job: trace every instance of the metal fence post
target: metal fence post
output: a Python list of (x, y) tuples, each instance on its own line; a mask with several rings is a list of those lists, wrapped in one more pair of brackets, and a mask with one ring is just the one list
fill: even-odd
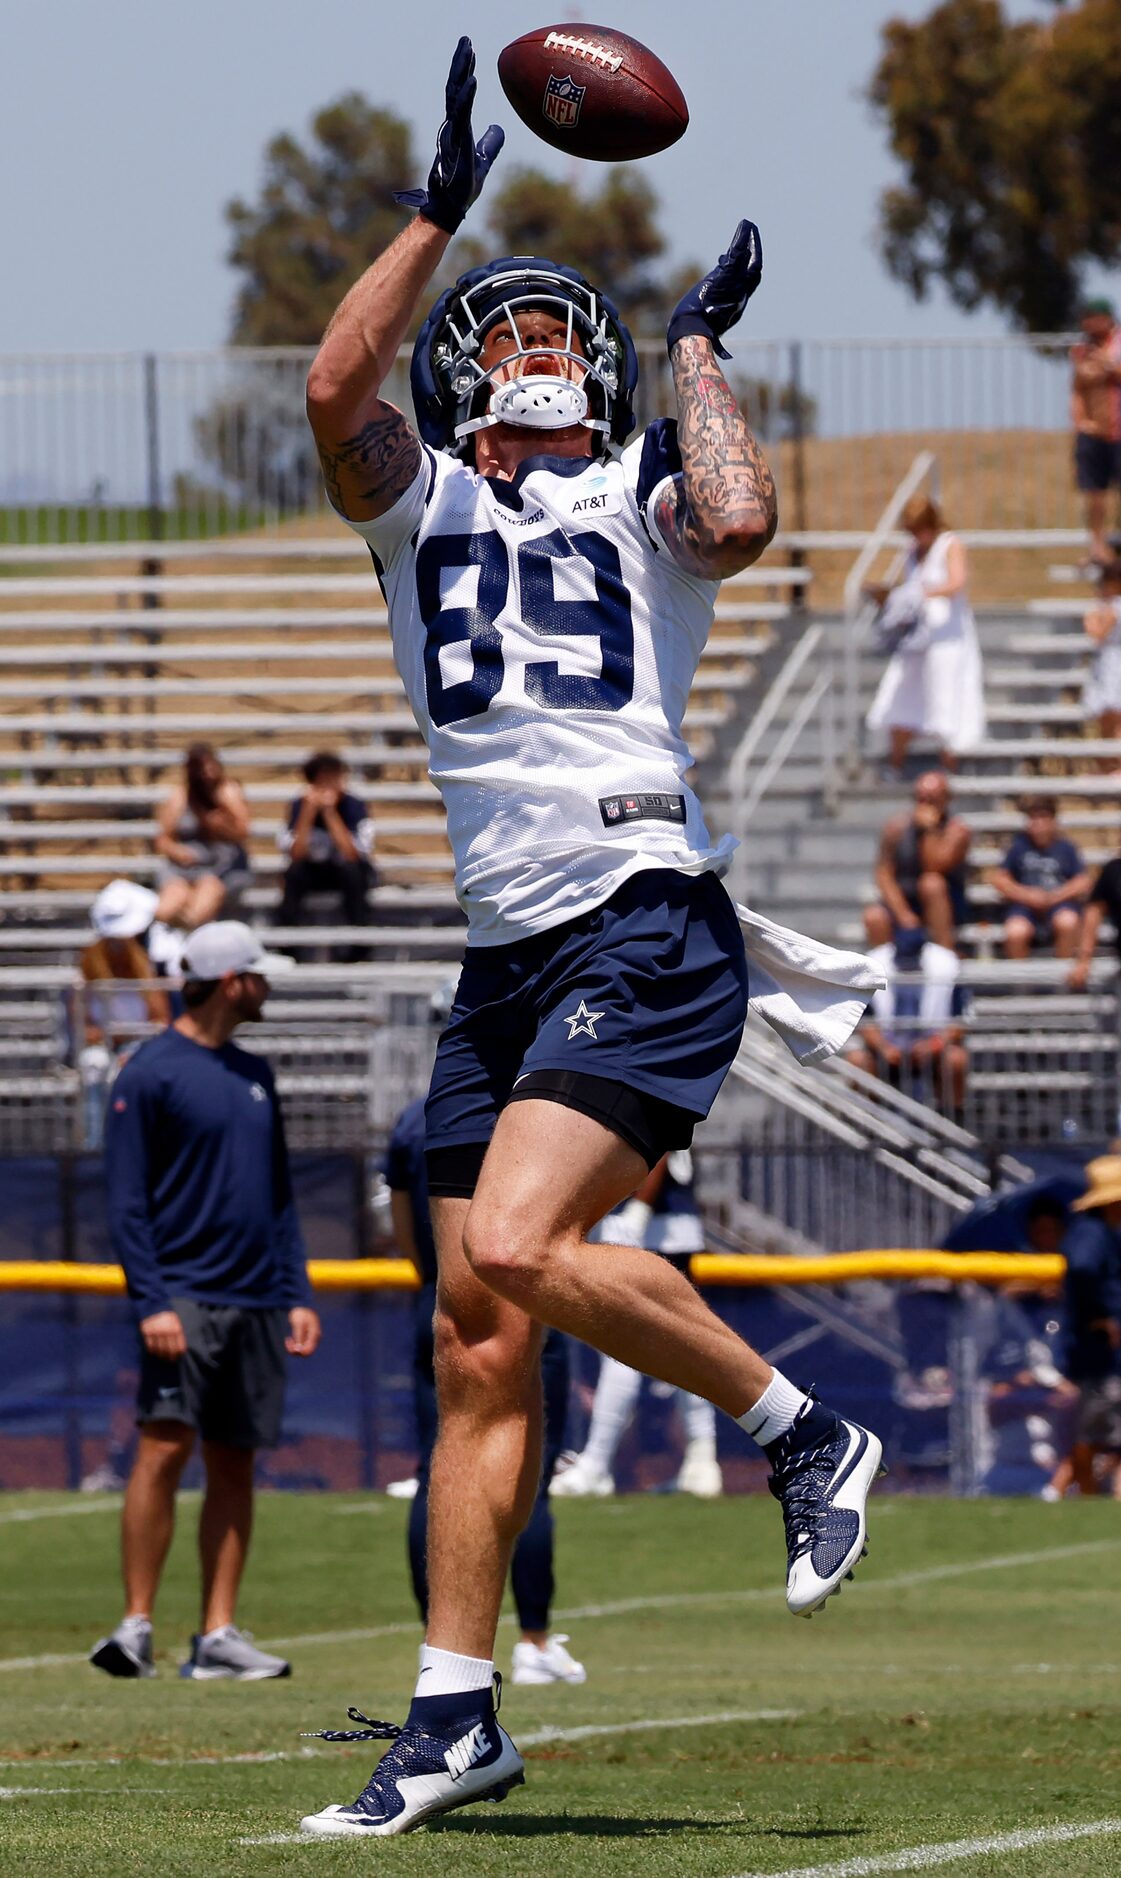
[(164, 523), (161, 493), (158, 370), (158, 361), (155, 354), (149, 353), (144, 357), (143, 386), (144, 426), (146, 451), (148, 526), (150, 539), (157, 540), (163, 539)]
[[(804, 532), (808, 526), (806, 507), (806, 431), (802, 391), (802, 341), (792, 340), (789, 352), (789, 377), (791, 408), (791, 432), (792, 452), (791, 469), (792, 515), (791, 526), (796, 533)], [(790, 552), (790, 564), (797, 569), (806, 566), (807, 557), (804, 549), (796, 548)], [(795, 587), (792, 602), (793, 608), (804, 608), (806, 603), (805, 589), (800, 585)]]

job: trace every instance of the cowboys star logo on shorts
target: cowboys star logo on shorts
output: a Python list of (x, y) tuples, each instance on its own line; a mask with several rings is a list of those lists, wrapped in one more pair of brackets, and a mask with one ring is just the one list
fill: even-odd
[(577, 85), (571, 76), (559, 77), (550, 75), (547, 81), (546, 90), (542, 105), (543, 114), (549, 121), (564, 129), (572, 128), (577, 124), (586, 90), (585, 86)]
[(572, 1041), (581, 1034), (586, 1034), (596, 1041), (599, 1041), (595, 1026), (606, 1014), (601, 1010), (595, 1011), (589, 1010), (583, 996), (575, 1013), (565, 1016), (563, 1020), (569, 1025), (568, 1041)]

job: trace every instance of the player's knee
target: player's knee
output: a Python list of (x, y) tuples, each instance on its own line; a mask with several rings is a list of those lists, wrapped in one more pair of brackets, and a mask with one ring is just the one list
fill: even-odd
[(148, 1472), (166, 1479), (177, 1481), (193, 1451), (195, 1440), (195, 1430), (183, 1423), (157, 1421), (145, 1424), (142, 1428), (138, 1459)]
[(1054, 911), (1052, 918), (1052, 930), (1057, 934), (1069, 934), (1077, 931), (1080, 923), (1080, 915), (1075, 909), (1067, 908), (1059, 908)]
[(547, 1258), (548, 1248), (547, 1235), (523, 1222), (516, 1221), (498, 1211), (485, 1212), (473, 1206), (467, 1217), (464, 1236), (465, 1255), (476, 1277), (490, 1288), (503, 1296), (531, 1289)]
[(455, 1406), (483, 1401), (492, 1409), (507, 1398), (516, 1382), (531, 1366), (533, 1327), (529, 1320), (518, 1321), (517, 1314), (495, 1309), (483, 1315), (462, 1313), (446, 1308), (438, 1311), (434, 1321), (434, 1362), (441, 1413)]
[(929, 870), (920, 874), (918, 881), (918, 894), (924, 905), (931, 902), (941, 902), (949, 896), (945, 875)]

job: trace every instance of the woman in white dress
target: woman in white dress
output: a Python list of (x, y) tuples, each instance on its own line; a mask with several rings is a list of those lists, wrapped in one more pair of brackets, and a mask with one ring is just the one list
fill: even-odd
[(918, 624), (907, 640), (891, 657), (866, 720), (870, 731), (888, 734), (890, 767), (900, 775), (909, 745), (916, 733), (938, 739), (943, 767), (955, 769), (959, 754), (983, 739), (985, 728), (982, 663), (973, 614), (967, 596), (967, 561), (964, 545), (947, 529), (939, 505), (928, 497), (916, 496), (907, 503), (900, 519), (913, 541), (900, 582), (914, 587), (919, 598)]
[[(1083, 708), (1086, 721), (1096, 721), (1099, 737), (1106, 741), (1121, 738), (1121, 560), (1116, 559), (1101, 567), (1098, 599), (1084, 616), (1084, 630), (1096, 647), (1084, 684)], [(1121, 762), (1121, 749), (1116, 757), (1103, 760), (1102, 768), (1115, 774)]]

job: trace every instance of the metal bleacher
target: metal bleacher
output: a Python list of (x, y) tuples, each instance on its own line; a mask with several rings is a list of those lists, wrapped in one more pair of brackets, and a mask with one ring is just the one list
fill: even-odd
[[(237, 903), (242, 916), (266, 922), (277, 901), (283, 864), (275, 841), (307, 755), (319, 745), (338, 749), (352, 767), (352, 787), (372, 805), (378, 872), (366, 942), (378, 957), (460, 952), (463, 935), (438, 797), (426, 777), (426, 753), (393, 663), (385, 609), (362, 543), (330, 537), (6, 550), (0, 586), (0, 959), (72, 960), (87, 935), (84, 914), (97, 889), (116, 873), (150, 882), (160, 865), (152, 849), (156, 810), (179, 773), (185, 744), (201, 738), (214, 744), (250, 802), (253, 881)], [(775, 563), (725, 585), (685, 722), (693, 748), (702, 758), (737, 714), (761, 656), (810, 578), (805, 570)], [(338, 926), (327, 920), (301, 934), (308, 947), (341, 940)], [(348, 555), (359, 571), (339, 570)]]

